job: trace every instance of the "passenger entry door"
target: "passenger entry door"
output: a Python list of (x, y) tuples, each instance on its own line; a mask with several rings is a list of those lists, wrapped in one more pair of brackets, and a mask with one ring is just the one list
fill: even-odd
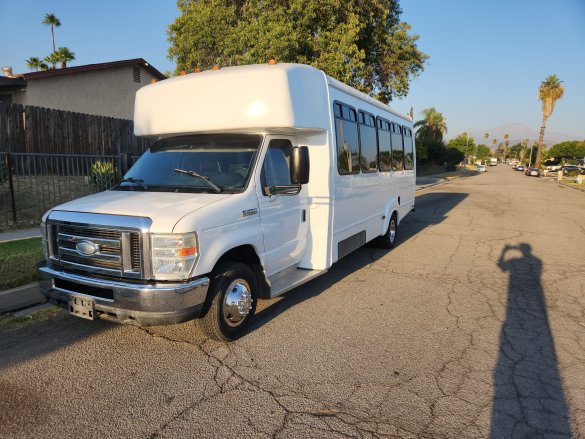
[(308, 220), (307, 198), (305, 186), (298, 194), (271, 194), (267, 188), (273, 186), (284, 186), (291, 185), (290, 160), (293, 148), (293, 139), (288, 136), (267, 136), (266, 141), (267, 146), (260, 173), (257, 192), (259, 203), (261, 225), (265, 249), (263, 257), (268, 277), (299, 262), (304, 254), (307, 244)]

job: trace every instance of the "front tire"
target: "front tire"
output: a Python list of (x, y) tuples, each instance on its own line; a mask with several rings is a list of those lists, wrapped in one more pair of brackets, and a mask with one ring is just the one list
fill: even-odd
[(221, 341), (232, 341), (242, 336), (245, 332), (256, 310), (257, 296), (257, 286), (256, 277), (249, 266), (236, 262), (227, 262), (219, 265), (214, 272), (208, 294), (208, 304), (206, 312), (200, 321), (200, 325), (206, 335), (213, 339)]
[(398, 224), (396, 212), (394, 212), (391, 217), (389, 223), (388, 228), (385, 234), (380, 236), (377, 241), (379, 247), (386, 249), (390, 249), (394, 247), (396, 242), (397, 235), (398, 229)]

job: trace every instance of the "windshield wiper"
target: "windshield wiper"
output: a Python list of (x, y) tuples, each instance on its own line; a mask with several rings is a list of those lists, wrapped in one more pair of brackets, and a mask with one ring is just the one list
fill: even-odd
[(135, 184), (140, 185), (144, 190), (148, 189), (143, 179), (129, 178), (125, 178), (120, 181), (120, 184), (126, 182)]
[(190, 170), (186, 170), (175, 168), (174, 171), (183, 174), (189, 175), (193, 177), (197, 177), (202, 179), (203, 180), (218, 193), (222, 193), (222, 188), (221, 188), (210, 180), (209, 177), (200, 174), (194, 171)]

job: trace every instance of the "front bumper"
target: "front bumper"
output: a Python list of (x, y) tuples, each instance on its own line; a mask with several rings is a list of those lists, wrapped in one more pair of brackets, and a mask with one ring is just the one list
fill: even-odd
[(186, 283), (174, 284), (153, 283), (147, 285), (113, 281), (82, 276), (55, 270), (45, 266), (38, 267), (40, 291), (48, 301), (68, 309), (69, 298), (73, 295), (93, 300), (97, 316), (122, 323), (137, 324), (143, 326), (179, 323), (199, 316), (203, 308), (209, 285), (209, 278), (204, 277)]

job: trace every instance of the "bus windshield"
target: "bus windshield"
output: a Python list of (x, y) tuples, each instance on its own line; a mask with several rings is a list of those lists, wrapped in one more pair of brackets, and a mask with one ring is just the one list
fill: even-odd
[(200, 134), (165, 138), (157, 141), (140, 158), (124, 176), (116, 190), (134, 190), (151, 191), (233, 193), (242, 191), (246, 188), (257, 153), (262, 141), (262, 135), (234, 134)]

